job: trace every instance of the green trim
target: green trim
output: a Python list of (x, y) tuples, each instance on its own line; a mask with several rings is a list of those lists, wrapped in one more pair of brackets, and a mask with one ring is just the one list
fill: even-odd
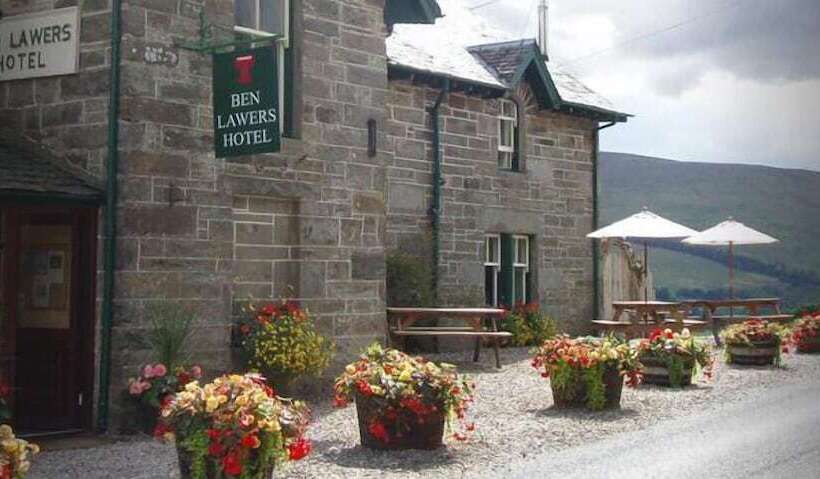
[(122, 0), (113, 0), (111, 22), (111, 50), (108, 122), (108, 155), (106, 166), (105, 234), (103, 258), (103, 292), (101, 313), (99, 395), (97, 426), (99, 431), (103, 432), (107, 431), (109, 424), (110, 381), (111, 369), (111, 333), (113, 321), (113, 307), (116, 261), (116, 220), (119, 150), (118, 152), (120, 85)]
[(536, 88), (535, 93), (543, 107), (556, 109), (560, 108), (562, 101), (559, 94), (540, 52), (534, 45), (518, 68), (510, 83), (511, 89), (515, 89), (525, 78), (527, 73), (533, 65), (536, 68), (537, 76), (541, 83), (541, 88)]
[[(266, 44), (274, 44), (283, 37), (274, 33), (264, 37), (256, 37), (239, 33), (230, 28), (210, 23), (205, 16), (205, 11), (204, 7), (199, 10), (199, 18), (198, 39), (193, 41), (174, 40), (173, 44), (178, 48), (193, 51), (199, 53), (217, 53), (228, 50), (239, 49), (264, 46)], [(242, 39), (218, 42), (215, 38), (214, 30), (222, 30), (227, 32), (235, 37), (239, 37)]]
[(436, 19), (443, 16), (441, 9), (435, 0), (387, 0), (385, 5), (384, 16), (386, 25), (403, 24), (434, 24)]
[(440, 123), (439, 119), (440, 107), (445, 95), (450, 91), (450, 81), (446, 78), (434, 105), (427, 110), (431, 114), (433, 158), (433, 192), (432, 205), (430, 210), (432, 234), (432, 256), (431, 260), (432, 272), (432, 286), (434, 303), (438, 304), (438, 294), (440, 251), (440, 227), (443, 204), (442, 197), (442, 186), (444, 182), (442, 175), (442, 158), (440, 140)]

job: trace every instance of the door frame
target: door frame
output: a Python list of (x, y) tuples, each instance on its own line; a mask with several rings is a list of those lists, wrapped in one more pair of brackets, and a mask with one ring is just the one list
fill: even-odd
[[(81, 204), (52, 203), (45, 201), (31, 203), (0, 199), (0, 208), (3, 212), (2, 219), (5, 223), (2, 228), (6, 231), (6, 260), (1, 274), (5, 275), (8, 329), (13, 356), (17, 357), (16, 347), (17, 301), (17, 281), (19, 265), (21, 216), (29, 214), (46, 213), (70, 215), (72, 231), (72, 266), (71, 279), (74, 284), (71, 289), (71, 331), (73, 346), (77, 356), (77, 370), (74, 378), (75, 388), (82, 396), (82, 403), (72, 421), (82, 430), (90, 430), (92, 426), (96, 364), (94, 347), (98, 318), (96, 313), (97, 245), (99, 207)], [(16, 365), (13, 359), (8, 370), (13, 388), (16, 378)]]

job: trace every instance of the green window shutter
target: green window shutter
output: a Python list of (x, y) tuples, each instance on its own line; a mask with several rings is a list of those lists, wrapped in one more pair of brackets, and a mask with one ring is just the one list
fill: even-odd
[(518, 126), (516, 126), (514, 132), (514, 151), (512, 159), (511, 166), (512, 171), (520, 171), (520, 158), (521, 154), (520, 147), (520, 131)]
[(514, 305), (513, 293), (514, 269), (513, 271), (514, 255), (514, 246), (511, 234), (501, 234), (501, 266), (500, 271), (501, 275), (501, 279), (499, 287), (500, 293), (500, 297), (499, 304), (511, 307)]
[(527, 276), (526, 287), (528, 302), (533, 302), (535, 287), (533, 279), (535, 272), (537, 269), (535, 264), (536, 256), (534, 252), (536, 247), (536, 237), (533, 235), (529, 235), (529, 273)]

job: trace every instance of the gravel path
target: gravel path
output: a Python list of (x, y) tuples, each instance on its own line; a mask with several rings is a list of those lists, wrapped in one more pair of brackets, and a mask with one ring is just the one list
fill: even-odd
[[(430, 359), (454, 362), (476, 380), (476, 401), (471, 410), (471, 418), (477, 426), (467, 443), (450, 442), (443, 450), (381, 453), (360, 448), (354, 406), (335, 411), (328, 403), (315, 406), (315, 419), (309, 433), (314, 445), (314, 452), (308, 459), (290, 465), (279, 473), (279, 477), (332, 479), (339, 478), (469, 478), (488, 477), (488, 470), (495, 465), (515, 462), (536, 454), (564, 449), (622, 432), (645, 428), (661, 420), (688, 414), (737, 400), (757, 389), (798, 382), (805, 378), (820, 377), (820, 356), (789, 355), (782, 369), (726, 366), (722, 361), (716, 361), (714, 380), (701, 380), (694, 386), (685, 390), (671, 390), (646, 385), (635, 391), (625, 387), (620, 410), (599, 413), (554, 410), (547, 382), (530, 367), (527, 351), (523, 349), (502, 349), (503, 370), (492, 368), (491, 354), (486, 354), (480, 364), (472, 364), (468, 353), (434, 355)], [(72, 477), (95, 478), (175, 478), (176, 469), (174, 449), (146, 440), (125, 442), (103, 447), (70, 451), (46, 452), (37, 457), (31, 475), (31, 479)]]

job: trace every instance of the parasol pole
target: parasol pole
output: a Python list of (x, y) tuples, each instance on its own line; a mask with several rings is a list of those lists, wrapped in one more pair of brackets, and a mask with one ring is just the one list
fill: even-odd
[(643, 284), (644, 282), (644, 293), (645, 303), (648, 303), (648, 246), (647, 241), (644, 241), (644, 252), (643, 273), (644, 279)]
[[(734, 261), (733, 257), (734, 251), (733, 242), (729, 240), (729, 299), (734, 301), (734, 290), (733, 286), (734, 272), (733, 270), (734, 266)], [(733, 318), (733, 306), (730, 306), (730, 317)]]

